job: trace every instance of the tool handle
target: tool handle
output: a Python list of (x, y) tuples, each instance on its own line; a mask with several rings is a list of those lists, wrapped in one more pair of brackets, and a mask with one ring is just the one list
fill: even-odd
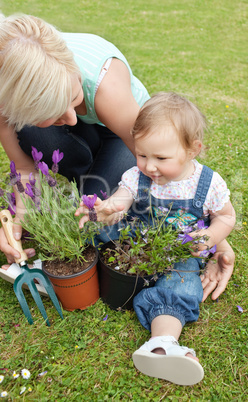
[(21, 240), (16, 240), (13, 235), (13, 222), (11, 214), (9, 210), (2, 210), (0, 213), (0, 219), (7, 239), (10, 246), (11, 246), (18, 251), (21, 255), (21, 257), (16, 259), (15, 260), (16, 263), (22, 263), (20, 262), (25, 261), (28, 259), (27, 255), (23, 250)]

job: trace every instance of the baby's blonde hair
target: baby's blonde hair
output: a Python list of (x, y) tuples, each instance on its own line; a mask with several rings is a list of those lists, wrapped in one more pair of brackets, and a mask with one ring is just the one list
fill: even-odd
[(161, 128), (169, 124), (174, 126), (179, 137), (181, 143), (185, 150), (189, 150), (193, 149), (193, 145), (195, 140), (203, 141), (204, 132), (207, 126), (205, 117), (201, 112), (196, 105), (184, 97), (172, 92), (159, 92), (153, 96), (145, 103), (141, 109), (131, 132), (134, 138), (153, 134), (157, 128)]
[(60, 33), (51, 25), (36, 17), (28, 15), (15, 15), (5, 18), (2, 14), (0, 17), (0, 111), (10, 125), (14, 125), (18, 131), (25, 125), (35, 125), (48, 119), (53, 118), (58, 118), (65, 113), (72, 101), (72, 74), (76, 73), (80, 76), (79, 69), (74, 60), (72, 52), (68, 48)]

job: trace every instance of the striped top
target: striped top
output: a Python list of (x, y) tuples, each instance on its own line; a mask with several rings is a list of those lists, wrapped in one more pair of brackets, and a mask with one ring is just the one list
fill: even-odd
[(79, 67), (81, 72), (83, 89), (87, 113), (87, 114), (83, 116), (78, 115), (80, 119), (89, 124), (95, 124), (95, 123), (103, 125), (98, 119), (94, 106), (95, 90), (99, 75), (104, 64), (110, 58), (117, 58), (124, 62), (129, 71), (131, 80), (131, 87), (132, 93), (136, 101), (139, 105), (141, 107), (150, 96), (142, 83), (134, 76), (130, 67), (124, 55), (111, 43), (100, 37), (93, 34), (77, 33), (63, 33), (62, 35), (67, 44), (68, 48), (73, 52), (75, 61)]

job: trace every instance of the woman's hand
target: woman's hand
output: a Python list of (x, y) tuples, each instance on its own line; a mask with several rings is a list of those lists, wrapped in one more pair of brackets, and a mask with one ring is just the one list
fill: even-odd
[[(21, 257), (20, 253), (8, 244), (8, 241), (5, 235), (3, 228), (1, 228), (0, 231), (0, 250), (6, 255), (8, 264), (11, 264), (15, 262), (15, 260)], [(14, 222), (13, 229), (13, 235), (16, 240), (20, 240), (22, 235), (22, 227), (20, 223), (20, 219), (16, 217), (13, 221)], [(35, 255), (35, 251), (33, 248), (29, 248), (24, 250), (29, 258), (33, 257)], [(4, 269), (8, 269), (9, 265), (5, 265), (1, 267)]]

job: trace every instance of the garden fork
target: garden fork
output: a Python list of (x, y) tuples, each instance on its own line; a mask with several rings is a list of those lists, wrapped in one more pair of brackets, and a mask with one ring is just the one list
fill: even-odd
[(14, 240), (13, 233), (13, 222), (11, 214), (8, 210), (2, 210), (0, 213), (0, 219), (6, 236), (9, 244), (14, 248), (21, 254), (20, 258), (15, 260), (16, 263), (20, 264), (20, 266), (24, 271), (15, 279), (13, 287), (18, 300), (24, 313), (28, 320), (29, 324), (33, 324), (33, 320), (27, 303), (22, 289), (22, 284), (26, 283), (47, 325), (50, 326), (49, 320), (40, 296), (35, 284), (34, 279), (40, 279), (43, 285), (51, 299), (61, 318), (63, 319), (63, 316), (61, 308), (51, 283), (47, 276), (39, 269), (29, 269), (27, 263), (27, 254), (23, 251), (21, 241)]

